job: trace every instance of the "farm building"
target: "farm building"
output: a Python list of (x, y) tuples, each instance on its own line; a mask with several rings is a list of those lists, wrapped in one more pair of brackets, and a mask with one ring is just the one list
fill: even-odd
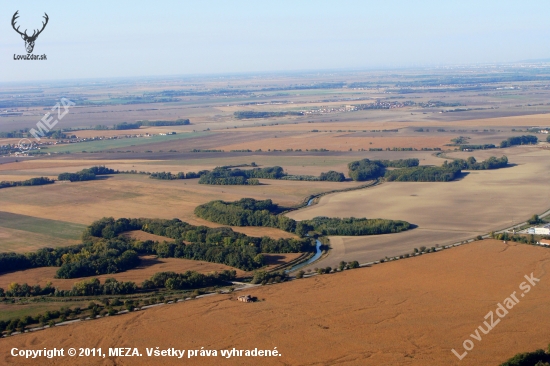
[(527, 232), (529, 234), (546, 235), (550, 235), (550, 224), (548, 224), (542, 227), (529, 228)]
[(249, 295), (242, 295), (238, 297), (238, 301), (245, 302), (253, 302), (253, 298)]

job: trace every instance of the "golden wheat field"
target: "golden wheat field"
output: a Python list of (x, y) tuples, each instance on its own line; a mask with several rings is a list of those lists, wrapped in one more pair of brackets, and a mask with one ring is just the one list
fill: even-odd
[[(550, 178), (550, 151), (532, 147), (516, 147), (499, 151), (499, 155), (506, 154), (513, 166), (503, 169), (487, 171), (471, 171), (460, 180), (452, 182), (387, 182), (372, 188), (328, 195), (321, 198), (318, 204), (286, 215), (297, 220), (307, 219), (320, 216), (383, 218), (409, 221), (419, 227), (402, 233), (362, 237), (330, 237), (332, 249), (328, 257), (315, 265), (336, 265), (341, 261), (357, 260), (362, 263), (413, 252), (413, 248), (423, 246), (448, 245), (496, 230), (505, 228), (526, 220), (534, 214), (546, 211), (550, 206), (550, 187), (547, 182)], [(458, 153), (456, 157), (477, 156), (479, 161), (496, 153), (489, 151), (478, 153)]]
[[(340, 364), (345, 365), (480, 365), (498, 364), (517, 353), (526, 350), (546, 347), (550, 332), (544, 321), (550, 314), (546, 302), (549, 285), (547, 272), (550, 261), (550, 251), (543, 248), (486, 240), (449, 250), (361, 269), (251, 289), (246, 292), (262, 300), (251, 304), (236, 302), (236, 295), (219, 295), (109, 318), (105, 318), (7, 338), (2, 341), (4, 348), (100, 347), (105, 350), (111, 347), (137, 347), (144, 355), (147, 347), (223, 350), (230, 349), (277, 349), (283, 356), (272, 358), (245, 358), (197, 357), (188, 362), (207, 365), (282, 365)], [(481, 332), (482, 341), (474, 341), (474, 347), (460, 362), (451, 350), (464, 353), (462, 344), (483, 323), (485, 315), (511, 295), (531, 272), (539, 281), (486, 336)], [(73, 358), (69, 361), (75, 365), (178, 365), (183, 361), (171, 358), (124, 357), (106, 357), (105, 359)], [(35, 365), (34, 360), (16, 359), (4, 353), (2, 359), (5, 364)], [(66, 365), (67, 359), (43, 359), (41, 365)]]

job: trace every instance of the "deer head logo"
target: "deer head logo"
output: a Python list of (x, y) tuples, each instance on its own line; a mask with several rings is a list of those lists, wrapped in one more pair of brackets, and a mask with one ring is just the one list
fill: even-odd
[(43, 31), (47, 24), (49, 19), (48, 15), (45, 12), (45, 16), (43, 18), (46, 20), (43, 23), (42, 29), (38, 30), (34, 30), (33, 34), (31, 36), (27, 35), (27, 29), (24, 33), (19, 31), (19, 25), (16, 29), (16, 19), (19, 18), (17, 10), (12, 19), (12, 26), (15, 31), (20, 34), (22, 38), (25, 42), (25, 46), (28, 54), (32, 53), (34, 48), (35, 42), (40, 33)]

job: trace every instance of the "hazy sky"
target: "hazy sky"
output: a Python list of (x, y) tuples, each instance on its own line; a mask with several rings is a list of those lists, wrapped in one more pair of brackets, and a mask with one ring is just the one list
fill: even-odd
[[(0, 82), (103, 77), (202, 74), (244, 72), (384, 67), (516, 61), (527, 59), (550, 58), (550, 1), (544, 0), (410, 1), (352, 1), (263, 0), (141, 1), (0, 1)], [(13, 54), (26, 54), (23, 39), (11, 28), (11, 17), (18, 10), (21, 30), (41, 27), (43, 11), (48, 13), (50, 22), (37, 40), (33, 54), (47, 54), (48, 61), (14, 61)]]

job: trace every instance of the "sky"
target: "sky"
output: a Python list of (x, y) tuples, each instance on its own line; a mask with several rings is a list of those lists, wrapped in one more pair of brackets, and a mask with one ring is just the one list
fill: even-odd
[[(0, 82), (97, 78), (295, 71), (388, 68), (505, 62), (550, 58), (550, 1), (544, 0), (411, 1), (391, 0), (377, 1), (357, 0), (255, 0), (149, 1), (101, 0), (72, 2), (64, 1), (14, 1), (0, 0)], [(14, 60), (14, 55), (26, 55), (24, 42), (11, 26), (11, 18), (18, 9), (20, 17), (17, 21), (22, 30), (40, 28), (45, 11), (49, 17), (49, 22), (36, 41), (33, 55), (47, 54), (47, 61)]]

